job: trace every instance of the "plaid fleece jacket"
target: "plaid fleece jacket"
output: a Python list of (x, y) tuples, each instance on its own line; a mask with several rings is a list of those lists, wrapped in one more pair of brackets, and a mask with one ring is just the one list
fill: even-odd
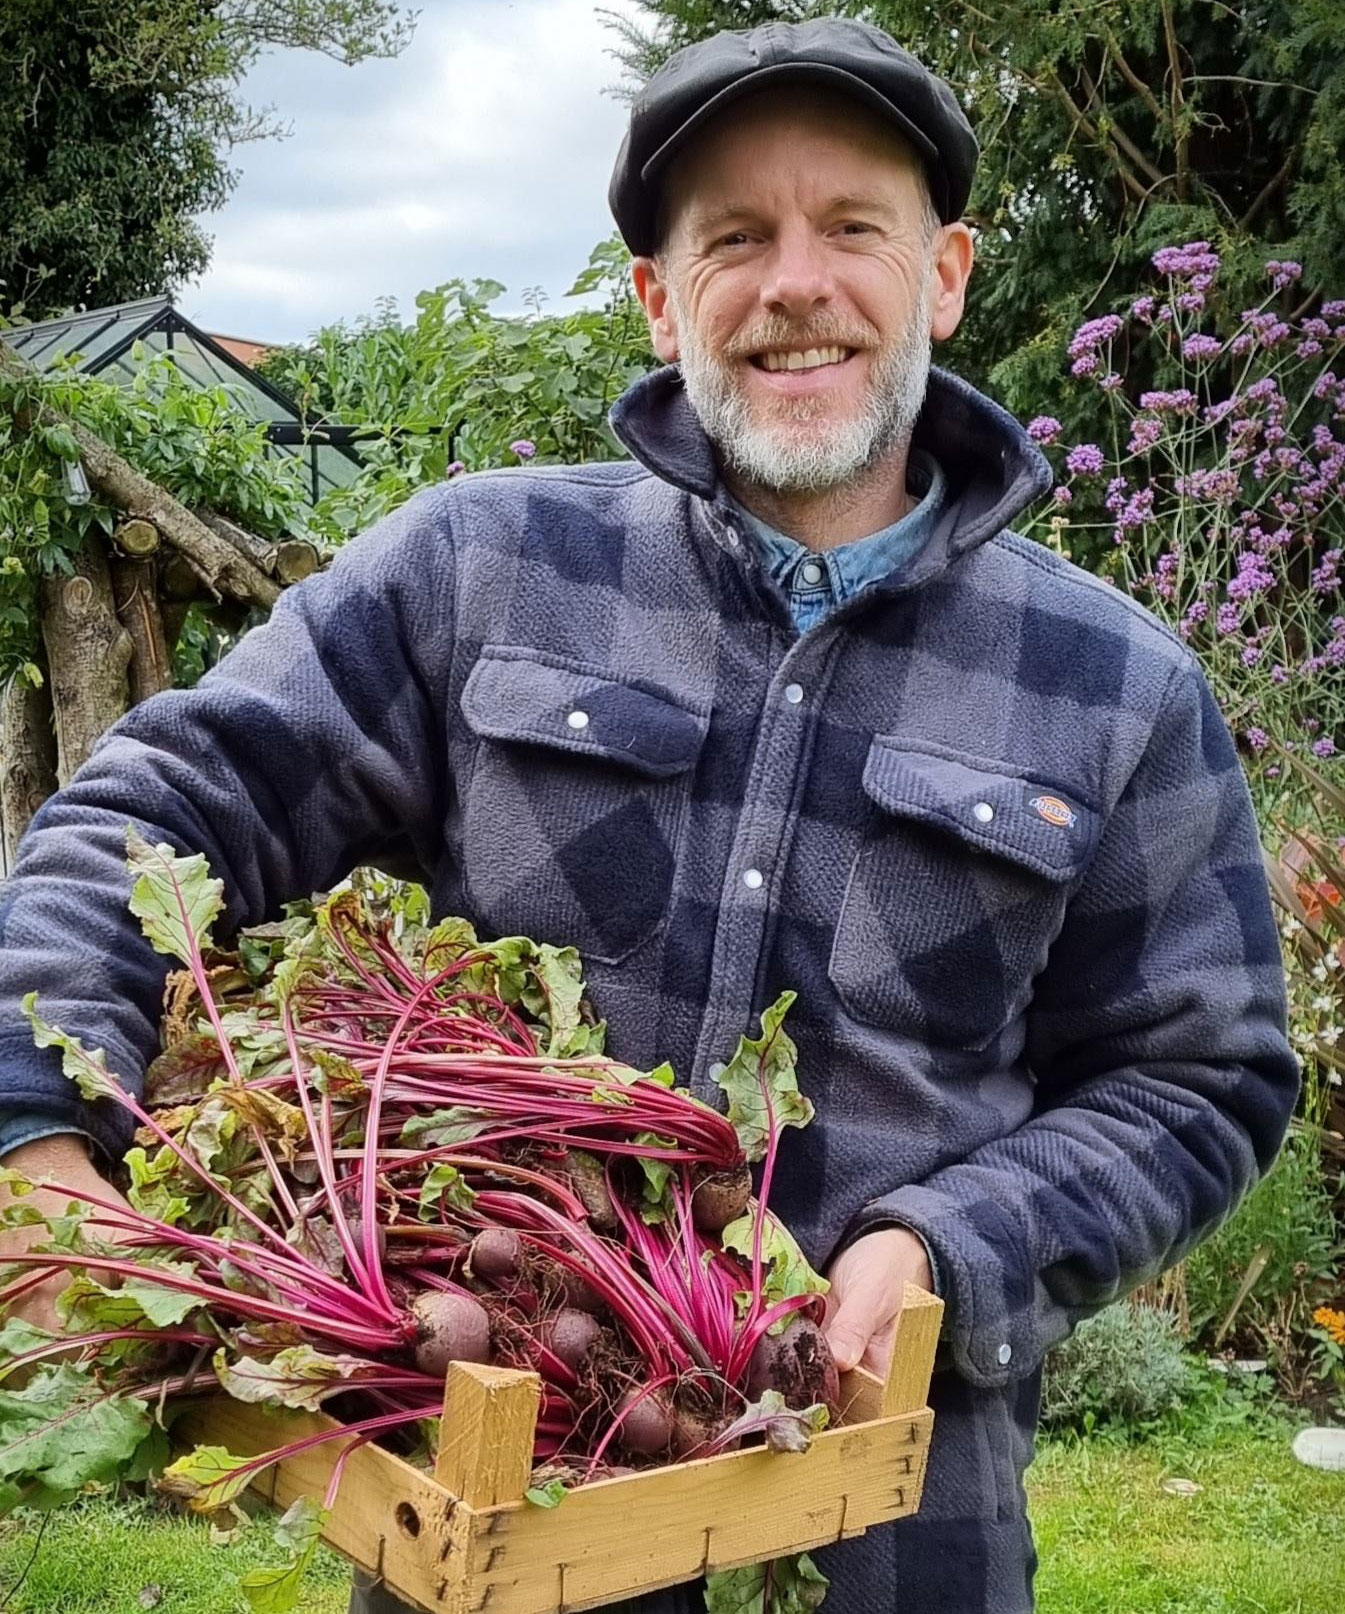
[(0, 903), (0, 1105), (69, 1119), (114, 1152), (128, 1141), (118, 1116), (82, 1105), (21, 1019), (19, 997), (36, 987), (47, 1018), (107, 1050), (111, 1067), (135, 1081), (153, 1047), (164, 966), (126, 910), (125, 823), (209, 857), (237, 924), (254, 923), (370, 859), (424, 870), (438, 911), (468, 914), (489, 934), (525, 933), (579, 946), (616, 1055), (643, 1067), (668, 1058), (698, 1093), (715, 1094), (708, 1071), (784, 987), (800, 994), (790, 1022), (818, 1123), (785, 1139), (776, 1202), (818, 1267), (871, 1224), (906, 1222), (937, 1252), (950, 1330), (932, 1392), (937, 1428), (920, 1516), (821, 1553), (836, 1614), (1017, 1614), (1030, 1609), (1033, 1550), (1022, 1503), (1043, 1353), (1083, 1318), (1179, 1258), (1226, 1217), (1276, 1155), (1299, 1083), (1285, 1035), (1282, 969), (1249, 797), (1230, 738), (1190, 652), (1140, 607), (1007, 527), (1050, 480), (1045, 462), (1012, 418), (964, 384), (936, 371), (917, 433), (949, 477), (940, 522), (900, 579), (870, 587), (802, 636), (735, 520), (674, 368), (632, 387), (612, 415), (631, 462), (486, 472), (423, 493), (296, 589), (194, 690), (165, 693), (131, 712), (34, 821)]

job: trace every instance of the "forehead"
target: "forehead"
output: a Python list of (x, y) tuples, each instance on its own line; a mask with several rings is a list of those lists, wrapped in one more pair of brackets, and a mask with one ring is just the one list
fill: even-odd
[(919, 159), (899, 132), (874, 112), (848, 96), (810, 85), (761, 91), (732, 104), (708, 124), (670, 164), (662, 190), (663, 216), (669, 222), (683, 218), (693, 223), (730, 205), (770, 206), (788, 199), (823, 205), (834, 196), (858, 197), (867, 194), (896, 203), (918, 199)]

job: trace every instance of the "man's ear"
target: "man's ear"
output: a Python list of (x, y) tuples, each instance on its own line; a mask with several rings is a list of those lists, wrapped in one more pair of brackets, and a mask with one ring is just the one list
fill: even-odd
[(665, 363), (673, 363), (678, 359), (680, 350), (676, 324), (666, 284), (660, 272), (660, 261), (652, 257), (635, 257), (632, 262), (632, 277), (636, 293), (646, 314), (649, 325), (652, 345), (658, 357)]
[(932, 338), (937, 341), (947, 340), (956, 332), (964, 311), (966, 287), (973, 267), (974, 239), (968, 227), (961, 221), (942, 227), (935, 249), (934, 295), (930, 312)]

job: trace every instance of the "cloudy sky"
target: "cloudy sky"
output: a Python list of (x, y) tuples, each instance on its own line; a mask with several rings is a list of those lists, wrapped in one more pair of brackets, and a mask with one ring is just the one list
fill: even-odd
[[(500, 307), (521, 308), (521, 291), (535, 285), (559, 299), (612, 225), (604, 195), (625, 120), (625, 105), (603, 90), (620, 80), (621, 69), (608, 53), (616, 40), (596, 15), (594, 0), (420, 0), (421, 16), (413, 41), (399, 58), (346, 68), (310, 52), (276, 52), (259, 62), (242, 87), (250, 104), (271, 106), (294, 127), (289, 139), (244, 146), (233, 157), (242, 177), (226, 207), (203, 220), (215, 239), (212, 266), (177, 295), (180, 310), (208, 330), (273, 342), (300, 339), (324, 323), (372, 312), (377, 299), (392, 295), (409, 318), (416, 292), (452, 277), (491, 276), (510, 288)], [(628, 0), (600, 0), (609, 10), (633, 9)]]

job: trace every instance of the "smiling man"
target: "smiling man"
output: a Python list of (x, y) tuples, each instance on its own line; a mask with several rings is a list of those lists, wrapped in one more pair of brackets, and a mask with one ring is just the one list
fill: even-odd
[[(772, 1198), (830, 1282), (828, 1333), (839, 1361), (883, 1367), (906, 1280), (945, 1297), (945, 1331), (930, 1397), (937, 1418), (919, 1515), (819, 1553), (836, 1614), (1027, 1614), (1035, 1559), (1023, 1498), (1045, 1352), (1081, 1320), (1180, 1258), (1222, 1221), (1274, 1158), (1295, 1103), (1299, 1076), (1285, 1037), (1283, 979), (1250, 801), (1228, 734), (1188, 649), (1131, 601), (1009, 529), (1050, 476), (1019, 424), (969, 386), (929, 366), (930, 344), (957, 328), (973, 258), (964, 210), (977, 147), (953, 93), (877, 29), (821, 21), (723, 34), (674, 56), (637, 98), (609, 193), (663, 366), (622, 396), (611, 416), (629, 461), (480, 473), (425, 492), (296, 589), (198, 686), (138, 706), (34, 821), (0, 905), (0, 1150), (13, 1165), (87, 1183), (129, 1143), (118, 1113), (80, 1103), (50, 1050), (34, 1050), (18, 1003), (35, 988), (48, 1015), (134, 1081), (155, 1045), (165, 967), (127, 913), (123, 826), (205, 856), (224, 879), (230, 921), (252, 925), (365, 860), (399, 859), (424, 871), (436, 913), (465, 912), (489, 935), (523, 933), (578, 945), (616, 1056), (645, 1067), (666, 1058), (704, 1098), (740, 1034), (785, 987), (800, 993), (790, 1020), (818, 1121), (783, 1144)], [(689, 1614), (700, 1592), (679, 1587), (640, 1606)], [(397, 1607), (382, 1587), (363, 1585), (352, 1606), (373, 1614)]]

